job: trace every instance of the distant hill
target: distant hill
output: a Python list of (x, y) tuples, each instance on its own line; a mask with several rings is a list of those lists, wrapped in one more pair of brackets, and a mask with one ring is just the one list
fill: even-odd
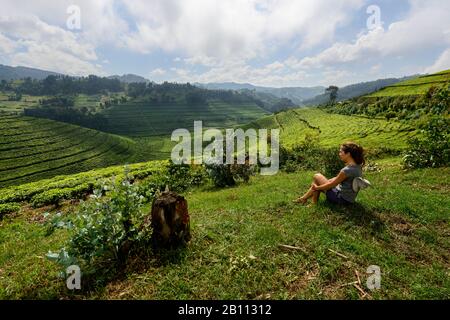
[(430, 74), (417, 77), (403, 81), (397, 83), (386, 87), (376, 92), (370, 94), (369, 97), (385, 97), (400, 96), (421, 95), (426, 94), (431, 87), (440, 87), (446, 84), (450, 83), (450, 70), (446, 70), (434, 74)]
[(444, 116), (448, 112), (448, 108), (450, 101), (448, 93), (450, 89), (450, 70), (446, 70), (438, 73), (420, 76), (409, 80), (398, 82), (392, 85), (387, 86), (377, 91), (350, 99), (331, 105), (324, 104), (323, 107), (328, 113), (337, 113), (343, 115), (359, 115), (389, 119), (411, 120), (424, 119), (430, 116)]
[(38, 69), (19, 66), (15, 67), (8, 66), (0, 64), (0, 80), (16, 80), (20, 79), (29, 78), (40, 80), (44, 79), (50, 75), (60, 75), (59, 73), (48, 71)]
[(209, 84), (194, 83), (194, 85), (204, 88), (212, 90), (254, 90), (258, 93), (267, 93), (272, 95), (278, 98), (283, 98), (290, 99), (294, 103), (298, 105), (303, 103), (302, 102), (307, 99), (310, 99), (324, 92), (325, 88), (320, 86), (314, 87), (289, 87), (279, 88), (256, 86), (246, 83), (243, 84), (231, 82), (224, 83), (207, 83)]
[(117, 79), (121, 82), (126, 83), (147, 83), (151, 81), (143, 77), (133, 74), (126, 74), (121, 76), (117, 75), (110, 76), (107, 78), (113, 79)]
[[(383, 88), (400, 82), (418, 77), (417, 75), (400, 78), (395, 78), (381, 79), (374, 81), (359, 83), (339, 88), (337, 101), (342, 101), (361, 96), (369, 94), (377, 91)], [(303, 105), (318, 105), (327, 103), (329, 100), (329, 94), (322, 92), (323, 93), (311, 99), (303, 101)]]

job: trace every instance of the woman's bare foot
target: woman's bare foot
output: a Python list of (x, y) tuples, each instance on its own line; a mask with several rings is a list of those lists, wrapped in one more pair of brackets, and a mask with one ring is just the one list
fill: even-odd
[(302, 197), (299, 198), (295, 200), (293, 200), (294, 203), (301, 204), (303, 205), (307, 203), (307, 199), (305, 199)]

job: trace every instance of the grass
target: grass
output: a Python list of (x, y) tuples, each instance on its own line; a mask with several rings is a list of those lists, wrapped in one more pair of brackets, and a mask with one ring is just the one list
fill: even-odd
[[(51, 208), (35, 210), (25, 207), (15, 216), (6, 216), (0, 225), (0, 299), (20, 298), (147, 299), (361, 299), (363, 295), (353, 286), (347, 284), (358, 280), (355, 271), (359, 272), (363, 287), (373, 299), (448, 299), (450, 295), (449, 260), (450, 256), (448, 179), (442, 179), (450, 174), (449, 168), (417, 170), (406, 172), (399, 167), (399, 158), (380, 160), (381, 172), (369, 172), (365, 175), (374, 184), (374, 188), (362, 191), (358, 199), (358, 204), (352, 208), (341, 208), (327, 204), (322, 200), (316, 208), (310, 208), (294, 205), (291, 201), (309, 186), (313, 172), (281, 173), (271, 177), (256, 176), (249, 184), (222, 190), (200, 189), (187, 194), (193, 239), (187, 248), (158, 255), (151, 253), (146, 259), (134, 257), (127, 270), (103, 286), (73, 294), (67, 291), (64, 280), (59, 279), (57, 266), (43, 257), (46, 251), (61, 248), (67, 235), (63, 229), (47, 238), (43, 222), (43, 212), (61, 210), (69, 214), (77, 207), (69, 204), (56, 210)], [(382, 273), (381, 290), (370, 292), (365, 288), (366, 270), (371, 265), (379, 265)], [(283, 251), (278, 244), (296, 246), (301, 250)]]

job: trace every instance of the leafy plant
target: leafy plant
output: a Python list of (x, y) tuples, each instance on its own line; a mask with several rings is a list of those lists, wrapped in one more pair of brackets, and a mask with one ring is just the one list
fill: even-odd
[(281, 148), (280, 153), (280, 161), (282, 169), (288, 172), (294, 172), (300, 170), (314, 170), (319, 171), (328, 176), (335, 176), (344, 165), (338, 156), (338, 150), (333, 148), (326, 148), (320, 147), (318, 139), (312, 135), (307, 135), (304, 141), (298, 144), (291, 149)]
[(212, 180), (215, 186), (221, 188), (230, 186), (234, 186), (239, 181), (243, 181), (246, 183), (249, 181), (251, 176), (255, 174), (256, 165), (252, 165), (249, 163), (249, 159), (247, 156), (244, 164), (238, 164), (235, 158), (234, 164), (226, 164), (225, 162), (226, 156), (224, 151), (224, 164), (212, 163), (205, 164), (206, 170), (209, 176)]
[(7, 214), (19, 211), (20, 209), (20, 204), (16, 203), (7, 203), (5, 204), (0, 204), (0, 217), (5, 214)]
[(422, 131), (424, 137), (420, 138), (415, 137), (408, 140), (408, 148), (404, 157), (404, 166), (407, 168), (413, 168), (436, 167), (448, 166), (450, 162), (450, 120), (447, 118), (435, 117), (426, 125)]
[[(101, 189), (95, 190), (91, 201), (83, 202), (80, 208), (70, 220), (70, 224), (62, 224), (57, 220), (52, 220), (51, 228), (70, 225), (70, 237), (66, 246), (56, 253), (50, 253), (49, 257), (64, 265), (63, 261), (76, 259), (79, 263), (94, 269), (107, 265), (112, 266), (124, 266), (131, 249), (144, 246), (150, 238), (149, 228), (145, 223), (145, 214), (142, 209), (144, 197), (138, 194), (138, 187), (131, 184), (128, 174), (125, 179), (118, 183), (104, 183)], [(62, 256), (66, 259), (58, 259)]]

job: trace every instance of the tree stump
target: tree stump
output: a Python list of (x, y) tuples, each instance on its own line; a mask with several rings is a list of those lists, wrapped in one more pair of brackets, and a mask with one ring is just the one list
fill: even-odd
[(184, 245), (191, 239), (190, 230), (190, 220), (187, 206), (187, 202), (183, 196), (181, 196), (174, 192), (164, 192), (153, 202), (151, 214), (151, 226), (153, 230), (152, 237), (152, 244), (154, 249), (165, 248), (172, 248)]

